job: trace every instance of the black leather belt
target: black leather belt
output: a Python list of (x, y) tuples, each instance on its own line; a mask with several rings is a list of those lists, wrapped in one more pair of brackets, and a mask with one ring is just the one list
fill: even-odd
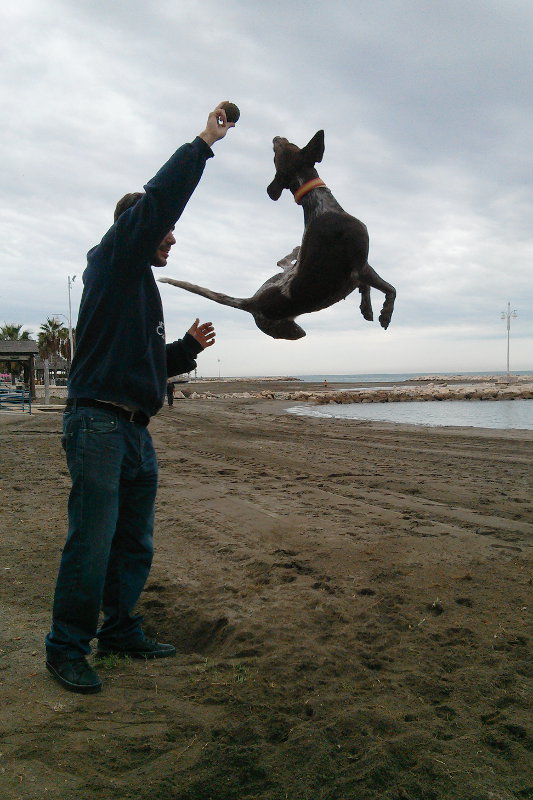
[(66, 406), (66, 410), (75, 409), (81, 407), (96, 407), (113, 413), (130, 421), (144, 426), (148, 425), (150, 418), (140, 411), (132, 411), (113, 404), (89, 398), (67, 399)]

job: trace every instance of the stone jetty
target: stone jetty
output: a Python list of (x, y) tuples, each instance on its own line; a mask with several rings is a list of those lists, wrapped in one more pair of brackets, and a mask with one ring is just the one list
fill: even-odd
[(372, 403), (456, 400), (500, 400), (533, 399), (533, 379), (529, 382), (511, 383), (480, 383), (464, 385), (446, 385), (429, 383), (422, 385), (402, 385), (385, 388), (362, 388), (354, 390), (335, 390), (308, 391), (302, 390), (272, 391), (265, 389), (258, 391), (225, 393), (199, 392), (189, 389), (184, 392), (177, 391), (174, 399), (210, 400), (219, 399), (244, 399), (277, 400), (295, 402), (307, 402), (321, 405), (330, 404)]

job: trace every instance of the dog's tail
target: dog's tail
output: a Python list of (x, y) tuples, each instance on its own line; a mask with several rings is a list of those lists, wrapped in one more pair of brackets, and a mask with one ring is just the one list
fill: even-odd
[(202, 296), (212, 300), (220, 304), (244, 310), (248, 310), (249, 302), (249, 298), (237, 298), (233, 297), (184, 281), (175, 280), (167, 277), (158, 278), (159, 282), (170, 284), (177, 287)]

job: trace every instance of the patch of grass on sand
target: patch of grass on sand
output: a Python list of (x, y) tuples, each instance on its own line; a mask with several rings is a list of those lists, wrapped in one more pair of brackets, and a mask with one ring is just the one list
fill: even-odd
[(95, 654), (95, 665), (100, 669), (108, 670), (108, 671), (121, 668), (129, 664), (131, 659), (127, 656), (122, 656), (113, 654), (99, 656)]

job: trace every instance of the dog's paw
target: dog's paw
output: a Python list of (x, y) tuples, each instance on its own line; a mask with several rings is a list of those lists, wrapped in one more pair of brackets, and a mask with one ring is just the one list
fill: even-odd
[(282, 267), (284, 270), (288, 267), (293, 266), (297, 261), (300, 249), (300, 246), (296, 246), (290, 254), (281, 259), (277, 262), (277, 266)]

